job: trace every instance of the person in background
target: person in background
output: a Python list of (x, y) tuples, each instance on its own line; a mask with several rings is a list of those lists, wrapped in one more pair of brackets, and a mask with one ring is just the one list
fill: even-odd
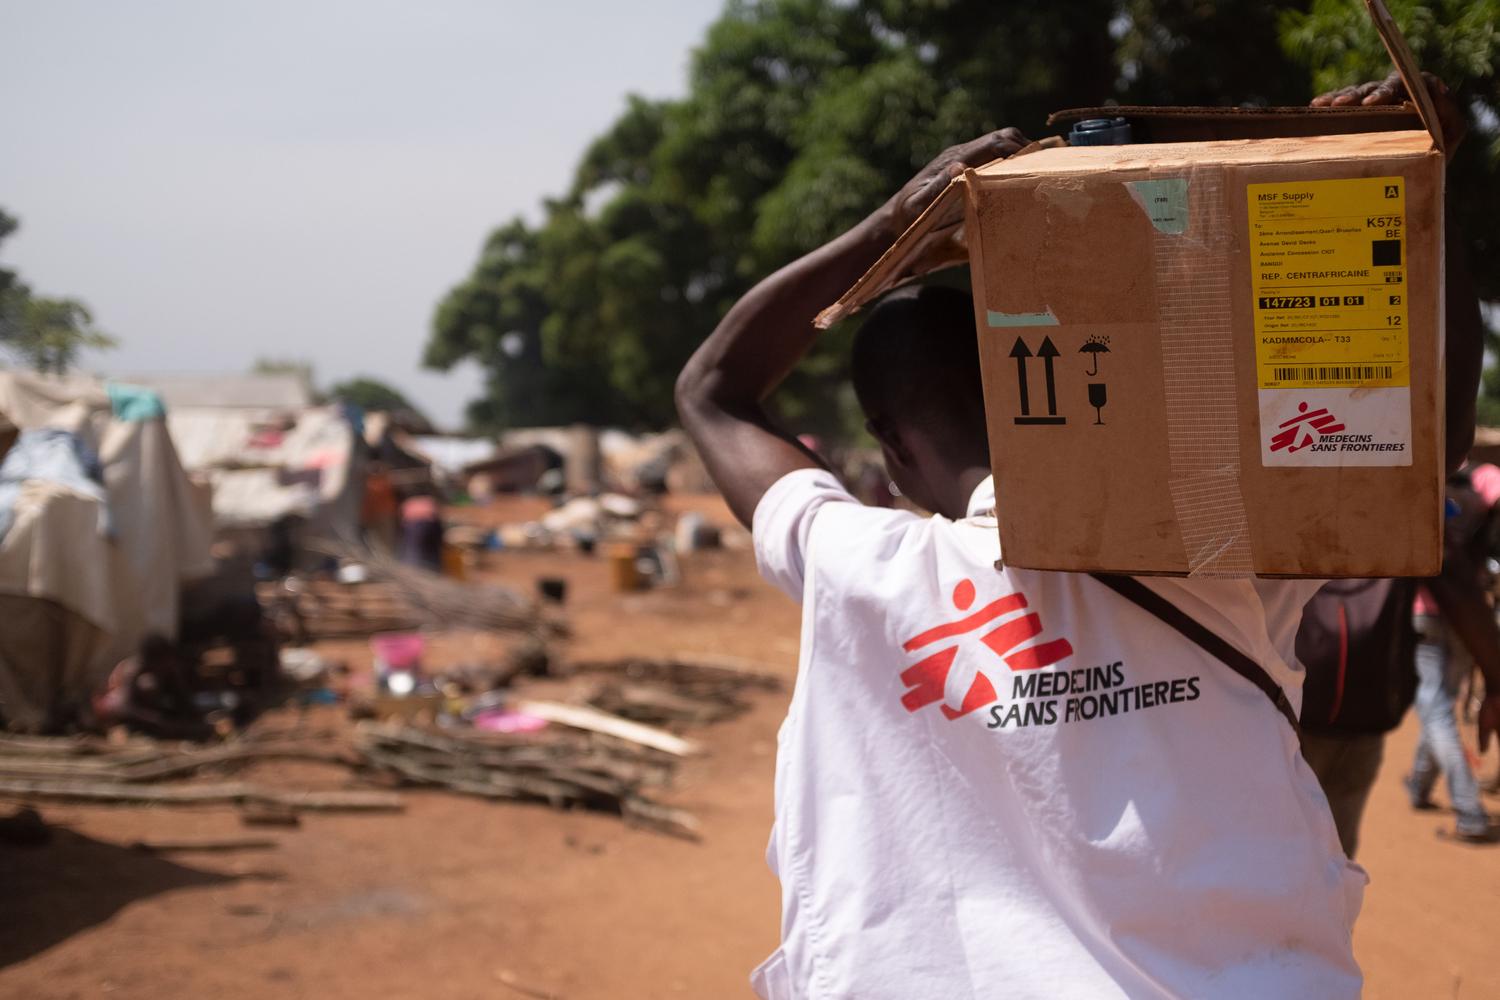
[(1455, 705), (1476, 663), (1486, 678), (1486, 691), (1500, 692), (1500, 665), (1492, 659), (1500, 645), (1493, 636), (1497, 626), (1486, 595), (1483, 545), (1493, 503), (1474, 487), (1475, 472), (1491, 492), (1497, 478), (1486, 466), (1462, 471), (1450, 480), (1444, 573), (1435, 586), (1419, 588), (1414, 609), (1414, 625), (1418, 638), (1414, 657), (1418, 680), (1415, 701), (1421, 732), (1411, 770), (1403, 781), (1414, 809), (1432, 808), (1431, 796), (1440, 774), (1446, 782), (1450, 804), (1456, 814), (1454, 836), (1472, 842), (1492, 842), (1494, 834), (1465, 748), (1459, 734)]
[(437, 498), (429, 493), (419, 493), (404, 500), (401, 505), (402, 532), (400, 558), (403, 563), (439, 573), (443, 571), (442, 551), (444, 530)]
[[(1410, 611), (1417, 581), (1349, 580), (1329, 583), (1308, 603), (1296, 640), (1296, 654), (1306, 671), (1303, 711), (1303, 754), (1325, 790), (1346, 853), (1352, 857), (1357, 847), (1360, 821), (1383, 756), (1385, 734), (1396, 727), (1414, 698), (1416, 636)], [(1446, 246), (1445, 291), (1448, 365), (1445, 392), (1447, 469), (1453, 473), (1463, 464), (1473, 441), (1479, 372), (1482, 368), (1483, 324), (1467, 264), (1467, 254), (1450, 204)], [(1468, 556), (1447, 557), (1455, 548), (1451, 530), (1445, 530), (1444, 573), (1426, 588), (1449, 616), (1447, 636), (1459, 634), (1487, 675), (1489, 696), (1480, 708), (1481, 747), (1487, 742), (1483, 734), (1500, 723), (1500, 632), (1478, 588), (1466, 585)], [(1394, 105), (1408, 96), (1397, 73), (1382, 80), (1339, 89), (1313, 98), (1312, 106)], [(1464, 111), (1440, 79), (1423, 74), (1434, 101), (1450, 158), (1468, 131)], [(1500, 469), (1493, 474), (1481, 467), (1480, 481), (1500, 494)]]
[(366, 544), (387, 554), (394, 553), (397, 547), (398, 535), (398, 497), (392, 481), (391, 471), (386, 464), (377, 460), (369, 463), (366, 471), (360, 518)]
[[(1415, 700), (1423, 728), (1415, 763), (1405, 783), (1415, 807), (1426, 808), (1440, 770), (1447, 775), (1451, 799), (1458, 814), (1455, 837), (1485, 843), (1493, 837), (1458, 731), (1454, 710), (1460, 686), (1474, 663), (1486, 677), (1486, 693), (1500, 691), (1500, 634), (1480, 580), (1477, 542), (1489, 508), (1469, 488), (1462, 472), (1450, 481), (1443, 573), (1432, 580), (1338, 580), (1329, 582), (1308, 602), (1297, 636), (1296, 655), (1306, 671), (1301, 719), (1303, 755), (1322, 784), (1346, 854), (1355, 857), (1363, 812), (1382, 761), (1386, 734), (1397, 727)], [(1496, 703), (1487, 696), (1484, 711), (1493, 717)]]

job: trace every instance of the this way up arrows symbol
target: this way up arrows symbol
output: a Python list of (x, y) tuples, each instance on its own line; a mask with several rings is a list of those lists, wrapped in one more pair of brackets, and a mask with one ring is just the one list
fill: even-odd
[(1049, 337), (1044, 337), (1036, 355), (1044, 360), (1048, 410), (1049, 415), (1056, 415), (1057, 411), (1054, 375), (1054, 359), (1058, 357), (1060, 353)]
[(1022, 338), (1018, 337), (1011, 351), (1009, 356), (1016, 359), (1018, 376), (1020, 410), (1021, 416), (1029, 416), (1030, 412), (1029, 401), (1029, 389), (1026, 368), (1026, 360), (1032, 356), (1031, 352)]
[[(1017, 362), (1018, 388), (1020, 415), (1014, 418), (1016, 424), (1065, 424), (1067, 419), (1057, 415), (1057, 408), (1054, 363), (1060, 352), (1050, 338), (1044, 336), (1042, 343), (1034, 355), (1022, 337), (1018, 337), (1009, 354)], [(1041, 358), (1043, 363), (1047, 397), (1047, 416), (1031, 416), (1027, 370), (1027, 360), (1034, 356)]]

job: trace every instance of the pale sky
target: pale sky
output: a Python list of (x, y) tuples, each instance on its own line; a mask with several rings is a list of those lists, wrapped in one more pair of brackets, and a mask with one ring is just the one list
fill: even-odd
[(23, 223), (0, 254), (38, 294), (81, 297), (121, 347), (87, 359), (87, 369), (102, 373), (241, 372), (262, 356), (308, 359), (321, 386), (357, 374), (371, 374), (400, 388), (440, 423), (455, 423), (481, 384), (476, 370), (440, 375), (418, 367), (436, 301), (467, 274), (489, 229), (519, 212), (535, 220), (542, 197), (562, 192), (584, 147), (622, 111), (627, 92), (667, 98), (685, 93), (688, 58), (724, 0), (649, 0), (645, 3), (448, 0), (0, 0), (0, 205)]

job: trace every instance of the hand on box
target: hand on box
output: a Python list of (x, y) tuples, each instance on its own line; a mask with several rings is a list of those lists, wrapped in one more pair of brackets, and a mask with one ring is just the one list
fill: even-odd
[[(1407, 87), (1397, 71), (1393, 71), (1384, 79), (1340, 88), (1313, 98), (1310, 105), (1316, 107), (1399, 105), (1408, 99)], [(1423, 78), (1437, 111), (1447, 153), (1451, 157), (1468, 132), (1467, 119), (1456, 97), (1438, 77), (1424, 71)]]
[(1030, 143), (1017, 128), (1008, 127), (944, 150), (900, 189), (887, 203), (883, 209), (895, 234), (903, 233), (946, 188), (952, 179), (962, 174), (966, 168), (977, 166), (1012, 155)]

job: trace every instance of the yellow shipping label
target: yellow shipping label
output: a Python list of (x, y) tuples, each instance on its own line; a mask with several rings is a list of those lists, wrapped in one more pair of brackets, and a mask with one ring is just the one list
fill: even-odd
[(1253, 315), (1259, 389), (1404, 387), (1409, 385), (1405, 251), (1404, 179), (1398, 176), (1247, 185)]

